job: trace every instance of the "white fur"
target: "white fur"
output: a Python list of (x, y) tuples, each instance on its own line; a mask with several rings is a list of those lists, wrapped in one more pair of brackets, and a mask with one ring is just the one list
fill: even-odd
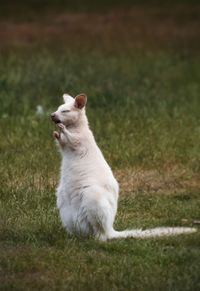
[(73, 233), (85, 236), (91, 236), (97, 239), (104, 240), (115, 238), (130, 237), (140, 238), (155, 237), (166, 235), (173, 235), (185, 233), (192, 233), (197, 230), (194, 228), (186, 228), (182, 227), (168, 228), (158, 228), (147, 230), (136, 230), (114, 231), (113, 225), (117, 210), (117, 205), (119, 188), (116, 180), (109, 166), (105, 160), (100, 150), (95, 141), (93, 134), (89, 128), (84, 106), (78, 101), (84, 101), (85, 106), (86, 100), (86, 96), (82, 94), (82, 97), (78, 96), (75, 99), (64, 93), (64, 97), (65, 104), (61, 105), (54, 114), (61, 122), (57, 124), (60, 129), (60, 133), (55, 132), (54, 135), (57, 140), (62, 155), (61, 176), (59, 185), (57, 189), (57, 206), (59, 210), (62, 223), (67, 232), (71, 234)]

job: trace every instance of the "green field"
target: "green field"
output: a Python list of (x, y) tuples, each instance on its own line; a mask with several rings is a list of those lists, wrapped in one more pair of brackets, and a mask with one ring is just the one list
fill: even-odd
[[(62, 103), (62, 94), (66, 92), (75, 95), (84, 91), (88, 97), (87, 113), (91, 128), (99, 145), (112, 168), (120, 184), (119, 209), (115, 224), (116, 229), (153, 227), (160, 226), (197, 226), (200, 219), (200, 58), (199, 50), (200, 44), (198, 31), (200, 6), (194, 1), (190, 4), (179, 5), (170, 10), (171, 1), (164, 7), (156, 4), (150, 5), (138, 4), (134, 6), (127, 0), (122, 13), (118, 2), (115, 12), (112, 0), (107, 7), (105, 2), (99, 6), (90, 7), (88, 0), (85, 11), (72, 5), (64, 6), (61, 0), (55, 10), (51, 0), (48, 12), (43, 8), (40, 15), (21, 1), (18, 10), (26, 13), (16, 14), (4, 0), (5, 13), (0, 12), (0, 38), (0, 150), (0, 290), (189, 290), (200, 290), (200, 231), (194, 234), (167, 238), (142, 240), (136, 239), (122, 239), (104, 242), (68, 236), (61, 226), (56, 205), (55, 191), (59, 178), (60, 157), (51, 135), (55, 127), (48, 116)], [(37, 115), (37, 105), (42, 105), (44, 111), (43, 115)], [(50, 20), (53, 12), (55, 30), (50, 29)], [(65, 22), (67, 34), (62, 38)], [(94, 25), (98, 20), (103, 26)], [(163, 29), (159, 37), (159, 27)], [(57, 21), (62, 18), (62, 25)]]

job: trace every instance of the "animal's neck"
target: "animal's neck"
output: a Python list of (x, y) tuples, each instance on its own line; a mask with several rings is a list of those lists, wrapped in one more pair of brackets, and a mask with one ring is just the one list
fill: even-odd
[(88, 120), (86, 115), (84, 111), (79, 118), (75, 123), (69, 124), (66, 126), (69, 131), (76, 132), (82, 132), (84, 129), (84, 131), (88, 129), (89, 130)]

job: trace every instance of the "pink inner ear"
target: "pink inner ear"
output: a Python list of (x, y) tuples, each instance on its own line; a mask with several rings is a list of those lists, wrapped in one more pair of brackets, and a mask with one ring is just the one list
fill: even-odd
[(86, 95), (81, 94), (81, 95), (76, 96), (75, 101), (76, 108), (77, 106), (80, 110), (81, 109), (85, 106), (87, 98)]

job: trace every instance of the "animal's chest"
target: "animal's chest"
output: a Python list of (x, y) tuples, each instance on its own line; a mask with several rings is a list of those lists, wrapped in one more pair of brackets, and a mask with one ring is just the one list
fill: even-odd
[(82, 203), (82, 201), (84, 193), (84, 188), (81, 187), (81, 185), (72, 185), (74, 184), (70, 182), (72, 181), (68, 181), (68, 183), (61, 184), (63, 183), (61, 182), (57, 190), (57, 204), (58, 208), (64, 207), (68, 207), (74, 211), (76, 210), (74, 209), (79, 209)]
[(79, 160), (74, 157), (69, 156), (62, 161), (61, 172), (61, 176), (60, 183), (57, 190), (58, 204), (59, 209), (62, 204), (76, 207), (80, 207), (84, 190), (86, 185), (87, 185), (87, 173), (86, 168), (83, 167), (82, 161)]

